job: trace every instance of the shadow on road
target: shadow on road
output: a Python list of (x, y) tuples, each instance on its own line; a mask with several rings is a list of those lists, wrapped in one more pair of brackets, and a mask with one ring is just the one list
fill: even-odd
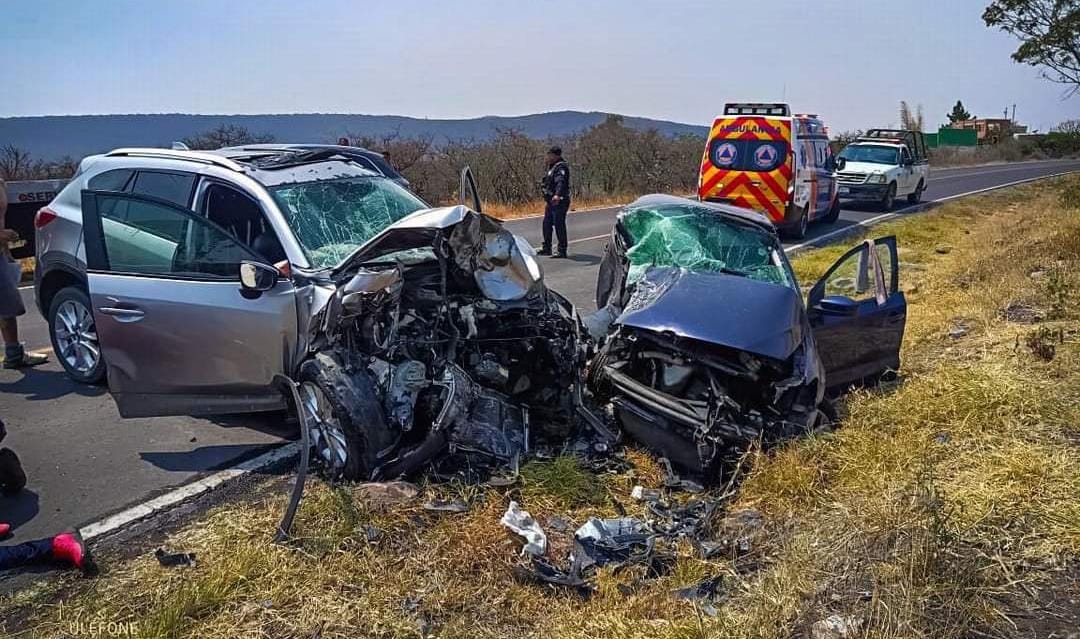
[(104, 387), (74, 383), (63, 371), (54, 371), (39, 369), (24, 369), (16, 372), (22, 376), (15, 381), (0, 381), (0, 393), (8, 393), (24, 395), (26, 399), (33, 401), (57, 399), (72, 394), (87, 397), (94, 397), (102, 395), (107, 391)]
[(0, 496), (0, 521), (11, 525), (13, 530), (17, 530), (20, 526), (32, 521), (39, 511), (39, 496), (32, 490), (25, 489), (13, 497)]
[(566, 258), (562, 258), (558, 261), (569, 261), (589, 265), (595, 265), (600, 263), (601, 259), (600, 255), (595, 255), (579, 253), (569, 253)]
[(172, 472), (203, 472), (217, 470), (231, 466), (270, 450), (274, 446), (242, 444), (231, 444), (200, 447), (190, 451), (139, 452), (140, 458), (160, 469)]

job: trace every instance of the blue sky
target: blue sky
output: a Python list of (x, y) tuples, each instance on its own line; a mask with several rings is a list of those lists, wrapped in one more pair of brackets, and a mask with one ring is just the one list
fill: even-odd
[(1011, 62), (1014, 39), (984, 27), (979, 15), (989, 0), (709, 1), (611, 0), (526, 2), (513, 0), (285, 1), (131, 0), (69, 1), (4, 2), (0, 27), (0, 116), (62, 114), (173, 112), (206, 113), (346, 112), (441, 117), (521, 114), (564, 109), (611, 111), (702, 124), (710, 122), (726, 100), (788, 100), (796, 111), (820, 113), (835, 131), (896, 123), (899, 100), (923, 105), (929, 129), (940, 123), (958, 97), (977, 116), (998, 116), (1015, 102), (1018, 120), (1043, 130), (1064, 119), (1080, 117), (1080, 97), (1062, 100), (1062, 87), (1039, 79), (1037, 70)]

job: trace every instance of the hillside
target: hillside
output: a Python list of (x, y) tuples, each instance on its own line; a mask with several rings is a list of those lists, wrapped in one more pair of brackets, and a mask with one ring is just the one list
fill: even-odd
[[(157, 114), (52, 116), (0, 118), (0, 145), (13, 145), (30, 152), (35, 158), (54, 159), (67, 155), (78, 157), (123, 146), (161, 146), (222, 124), (242, 125), (253, 133), (273, 135), (278, 142), (331, 142), (345, 134), (379, 137), (397, 131), (404, 137), (431, 135), (438, 141), (450, 139), (488, 139), (500, 128), (513, 128), (535, 138), (567, 135), (579, 132), (601, 122), (608, 114), (597, 112), (561, 111), (520, 116), (488, 116), (470, 119), (424, 119), (400, 116), (349, 114), (285, 114), (237, 115)], [(708, 127), (626, 116), (625, 124), (636, 129), (654, 128), (667, 135), (692, 134), (705, 136)]]

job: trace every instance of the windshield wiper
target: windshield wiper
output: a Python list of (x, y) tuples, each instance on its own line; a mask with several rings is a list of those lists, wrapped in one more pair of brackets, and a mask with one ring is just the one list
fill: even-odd
[(745, 272), (732, 269), (725, 267), (721, 267), (718, 272), (731, 275), (742, 277), (749, 277), (749, 274)]

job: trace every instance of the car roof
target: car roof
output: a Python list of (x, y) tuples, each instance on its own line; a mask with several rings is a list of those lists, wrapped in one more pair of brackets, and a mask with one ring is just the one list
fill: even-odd
[(625, 210), (648, 207), (665, 206), (691, 206), (696, 208), (707, 209), (725, 217), (734, 218), (740, 221), (748, 222), (770, 231), (775, 231), (775, 227), (768, 217), (757, 211), (731, 205), (704, 201), (664, 194), (649, 194), (641, 197), (624, 207)]
[(232, 159), (252, 159), (280, 153), (311, 151), (333, 151), (345, 157), (360, 157), (374, 165), (378, 170), (388, 177), (396, 179), (402, 178), (399, 172), (395, 170), (382, 154), (362, 147), (324, 144), (270, 143), (262, 143), (221, 148), (211, 152)]

